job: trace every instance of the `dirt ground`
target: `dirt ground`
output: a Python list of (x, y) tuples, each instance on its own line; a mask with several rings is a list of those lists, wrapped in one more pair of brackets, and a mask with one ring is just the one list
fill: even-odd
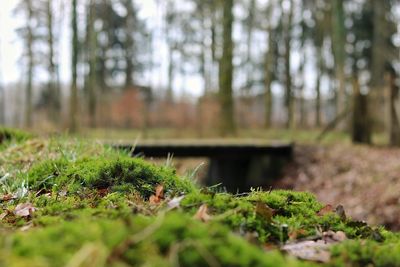
[(347, 215), (359, 220), (364, 220), (372, 224), (382, 224), (393, 230), (400, 230), (400, 149), (360, 146), (338, 144), (325, 146), (309, 145), (300, 145), (296, 147), (294, 161), (285, 171), (285, 177), (275, 186), (292, 189), (312, 192), (318, 196), (319, 200), (327, 204), (336, 205), (342, 204), (345, 208)]

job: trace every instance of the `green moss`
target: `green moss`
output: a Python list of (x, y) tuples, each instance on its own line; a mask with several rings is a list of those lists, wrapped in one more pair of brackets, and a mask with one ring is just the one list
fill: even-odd
[(365, 266), (369, 265), (379, 267), (400, 266), (400, 234), (385, 233), (386, 241), (382, 242), (377, 242), (373, 240), (364, 240), (360, 242), (360, 240), (349, 240), (339, 245), (336, 245), (332, 250), (333, 260), (330, 266), (343, 266), (347, 263), (351, 263), (352, 266)]
[(12, 129), (8, 128), (0, 127), (0, 145), (2, 145), (8, 142), (9, 142), (13, 141), (18, 143), (21, 142), (25, 141), (32, 137), (32, 134), (16, 129)]
[(61, 187), (68, 186), (71, 191), (76, 191), (82, 187), (96, 188), (99, 189), (110, 188), (114, 191), (130, 191), (135, 190), (141, 194), (145, 199), (154, 193), (155, 187), (159, 184), (163, 185), (166, 192), (172, 195), (182, 193), (187, 193), (193, 191), (195, 187), (192, 182), (186, 179), (178, 177), (172, 169), (165, 167), (157, 167), (138, 158), (118, 157), (110, 159), (100, 157), (86, 158), (73, 163), (63, 159), (45, 161), (31, 169), (28, 175), (28, 181), (32, 188), (37, 189), (48, 189), (55, 186)]
[[(127, 153), (114, 150), (97, 143), (56, 138), (48, 141), (39, 139), (20, 143), (3, 150), (0, 158), (1, 172), (6, 173), (7, 182), (2, 184), (4, 192), (18, 195), (18, 199), (0, 202), (1, 208), (8, 214), (2, 220), (0, 226), (0, 266), (105, 266), (177, 266), (203, 266), (217, 263), (222, 266), (310, 266), (310, 262), (302, 262), (286, 256), (277, 250), (270, 252), (264, 250), (265, 244), (280, 246), (287, 241), (291, 233), (298, 233), (298, 238), (308, 238), (326, 230), (344, 231), (350, 240), (332, 247), (332, 261), (326, 266), (400, 266), (400, 240), (399, 235), (388, 232), (381, 228), (373, 228), (364, 223), (342, 218), (332, 212), (321, 216), (316, 215), (323, 206), (312, 194), (279, 190), (268, 192), (254, 191), (246, 195), (235, 195), (197, 188), (192, 181), (178, 177), (173, 169), (153, 165), (141, 159), (131, 158)], [(37, 209), (31, 216), (22, 218), (13, 213), (16, 205), (29, 201)], [(155, 205), (150, 203), (148, 198), (153, 194), (157, 185), (163, 185), (166, 201)], [(207, 204), (211, 220), (205, 224), (193, 217), (202, 204)], [(167, 208), (167, 201), (181, 194), (185, 195), (178, 208), (172, 211)], [(21, 232), (18, 228), (31, 226), (27, 232)], [(22, 194), (15, 194), (26, 189), (30, 190)]]
[(16, 233), (10, 238), (9, 257), (2, 259), (7, 266), (14, 266), (15, 259), (30, 259), (30, 266), (64, 266), (85, 247), (91, 244), (93, 248), (98, 248), (98, 257), (102, 259), (96, 266), (118, 266), (118, 263), (123, 263), (133, 266), (172, 266), (174, 262), (179, 262), (181, 266), (207, 266), (211, 262), (216, 262), (221, 266), (307, 266), (299, 262), (286, 258), (277, 252), (266, 253), (232, 233), (226, 228), (218, 224), (204, 224), (180, 213), (170, 213), (165, 216), (161, 215), (154, 218), (148, 218), (140, 216), (132, 217), (127, 221), (117, 220), (98, 220), (94, 221), (84, 219), (77, 222), (67, 222), (57, 225), (24, 233)]

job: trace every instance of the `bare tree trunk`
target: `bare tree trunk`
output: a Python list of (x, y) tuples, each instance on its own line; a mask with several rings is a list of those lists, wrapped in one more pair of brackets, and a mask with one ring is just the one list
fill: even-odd
[(95, 1), (91, 0), (89, 4), (89, 16), (88, 35), (89, 57), (89, 62), (90, 68), (89, 73), (88, 96), (89, 119), (89, 123), (92, 128), (96, 127), (96, 119), (97, 97), (97, 93), (96, 95), (97, 87), (97, 83), (96, 79), (97, 77), (96, 73), (97, 57), (97, 36), (94, 23), (95, 21), (95, 7), (94, 2)]
[(390, 93), (390, 144), (391, 146), (400, 147), (400, 126), (398, 106), (399, 94), (399, 89), (396, 83), (396, 74), (393, 70), (388, 76)]
[[(274, 35), (274, 31), (271, 24), (271, 19), (267, 28), (268, 38), (268, 50), (265, 55), (266, 57), (264, 62), (265, 66), (264, 65), (265, 75), (265, 82), (264, 86), (265, 90), (265, 109), (264, 128), (270, 128), (272, 123), (273, 101), (273, 97), (271, 87), (273, 76), (273, 70), (274, 56), (276, 52), (275, 45)], [(266, 16), (270, 18), (272, 14), (273, 4), (275, 3), (270, 2), (268, 7), (266, 11)]]
[[(5, 104), (5, 91), (2, 82), (2, 80), (0, 80), (0, 125), (4, 125), (5, 123)], [(0, 77), (1, 79), (1, 74)]]
[(247, 55), (247, 73), (246, 77), (247, 81), (246, 80), (245, 90), (250, 91), (253, 84), (253, 76), (252, 53), (253, 37), (253, 33), (255, 21), (255, 14), (257, 6), (257, 4), (256, 0), (250, 0), (249, 7), (249, 14), (247, 20)]
[(168, 64), (168, 85), (166, 99), (168, 103), (172, 103), (173, 101), (174, 96), (173, 95), (173, 88), (174, 76), (175, 70), (174, 72), (173, 57), (174, 49), (170, 47), (169, 46), (168, 59), (169, 57)]
[(335, 64), (336, 80), (338, 84), (337, 88), (336, 107), (336, 113), (339, 114), (345, 109), (345, 71), (344, 67), (345, 63), (345, 49), (344, 51), (345, 43), (345, 27), (344, 23), (345, 19), (343, 3), (343, 0), (332, 0), (333, 10), (333, 38), (333, 42), (332, 42), (335, 59)]
[(235, 134), (236, 128), (234, 118), (233, 87), (232, 89), (233, 77), (233, 46), (232, 31), (234, 18), (233, 15), (233, 0), (223, 0), (223, 54), (220, 60), (219, 81), (219, 94), (221, 111), (220, 124), (220, 130), (222, 135), (230, 135)]
[(373, 33), (371, 63), (371, 76), (370, 85), (371, 89), (370, 98), (370, 104), (373, 128), (382, 129), (384, 124), (383, 116), (380, 115), (384, 113), (384, 77), (385, 62), (387, 61), (386, 50), (388, 47), (386, 43), (389, 37), (384, 33), (388, 31), (385, 27), (387, 26), (385, 15), (385, 1), (375, 0), (371, 0), (372, 4), (373, 20)]
[(132, 87), (134, 83), (133, 78), (134, 67), (133, 63), (134, 53), (134, 40), (133, 36), (135, 28), (135, 13), (133, 4), (131, 0), (125, 0), (124, 4), (127, 10), (125, 30), (126, 32), (126, 40), (124, 49), (125, 53), (126, 68), (125, 87), (126, 88)]
[[(6, 117), (5, 113), (6, 109), (5, 104), (6, 103), (5, 98), (5, 90), (3, 85), (3, 81), (2, 70), (0, 67), (0, 125), (4, 125), (6, 121)], [(1, 54), (0, 52), (0, 66), (2, 62)], [(1, 46), (1, 41), (0, 44)]]
[(315, 126), (319, 128), (320, 126), (321, 128), (321, 93), (320, 89), (322, 70), (323, 66), (322, 65), (322, 51), (321, 47), (317, 47), (317, 75), (316, 88), (315, 117)]
[(77, 132), (78, 128), (78, 120), (77, 116), (78, 112), (78, 99), (77, 76), (78, 54), (79, 45), (78, 42), (78, 36), (77, 13), (77, 0), (72, 0), (72, 19), (71, 23), (72, 31), (72, 75), (71, 84), (70, 107), (70, 122), (69, 120), (70, 125), (70, 129), (69, 129), (72, 133)]
[(306, 128), (307, 124), (307, 115), (305, 93), (305, 84), (304, 80), (305, 76), (305, 67), (304, 69), (306, 59), (305, 58), (305, 54), (304, 54), (301, 59), (300, 67), (298, 71), (301, 77), (299, 86), (298, 90), (300, 94), (299, 104), (300, 108), (300, 117), (299, 124), (300, 128)]
[(48, 37), (49, 57), (48, 68), (49, 76), (48, 89), (50, 96), (50, 116), (49, 116), (53, 123), (58, 123), (60, 118), (61, 105), (60, 92), (58, 81), (57, 67), (54, 61), (55, 57), (54, 48), (54, 41), (53, 24), (54, 22), (53, 15), (52, 0), (47, 0), (47, 23)]
[(34, 62), (33, 47), (34, 37), (31, 22), (33, 18), (33, 9), (31, 0), (27, 0), (28, 15), (27, 26), (27, 48), (26, 46), (27, 52), (28, 62), (27, 79), (25, 97), (25, 127), (30, 129), (33, 125), (32, 114), (33, 110), (32, 97), (33, 86)]
[(289, 130), (294, 128), (294, 100), (292, 84), (291, 69), (291, 36), (292, 24), (294, 4), (292, 0), (290, 2), (290, 7), (289, 14), (287, 14), (286, 29), (285, 28), (286, 33), (285, 40), (285, 54), (284, 58), (285, 62), (286, 96), (287, 116), (287, 121), (286, 126)]
[(271, 126), (272, 114), (272, 106), (273, 100), (271, 88), (272, 80), (272, 74), (274, 51), (274, 41), (272, 37), (272, 31), (270, 28), (269, 33), (268, 41), (269, 45), (268, 52), (266, 53), (265, 66), (265, 116), (264, 127), (266, 128), (270, 128)]
[(353, 96), (354, 100), (353, 109), (353, 116), (352, 135), (352, 139), (353, 143), (358, 143), (371, 144), (371, 135), (369, 118), (368, 113), (368, 95), (362, 95), (360, 91), (360, 87), (358, 79), (358, 75), (356, 72), (353, 76)]

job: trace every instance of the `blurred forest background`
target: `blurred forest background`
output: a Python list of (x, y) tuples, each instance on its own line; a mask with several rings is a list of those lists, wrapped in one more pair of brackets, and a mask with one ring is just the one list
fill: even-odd
[[(391, 145), (400, 146), (400, 105), (399, 101), (400, 43), (400, 1), (391, 0), (136, 0), (16, 0), (12, 15), (18, 22), (16, 32), (22, 48), (19, 64), (19, 81), (0, 80), (0, 124), (33, 129), (46, 132), (60, 131), (83, 132), (93, 129), (134, 129), (145, 134), (162, 129), (175, 129), (180, 132), (187, 130), (197, 137), (234, 135), (244, 129), (258, 131), (269, 129), (309, 130), (316, 129), (321, 132), (328, 132), (335, 129), (349, 134), (354, 142), (371, 143), (373, 133), (384, 134)], [(0, 72), (5, 76), (7, 65)], [(61, 80), (62, 72), (69, 77)]]

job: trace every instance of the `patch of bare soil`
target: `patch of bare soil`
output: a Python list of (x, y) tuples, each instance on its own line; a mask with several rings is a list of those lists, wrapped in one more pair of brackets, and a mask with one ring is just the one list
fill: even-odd
[(275, 186), (291, 189), (311, 192), (317, 195), (320, 201), (334, 205), (344, 205), (347, 215), (359, 220), (365, 220), (372, 224), (382, 224), (393, 230), (400, 230), (400, 149), (383, 148), (337, 144), (338, 145), (322, 146), (313, 145), (303, 146), (296, 146), (294, 162), (285, 170), (285, 177)]

